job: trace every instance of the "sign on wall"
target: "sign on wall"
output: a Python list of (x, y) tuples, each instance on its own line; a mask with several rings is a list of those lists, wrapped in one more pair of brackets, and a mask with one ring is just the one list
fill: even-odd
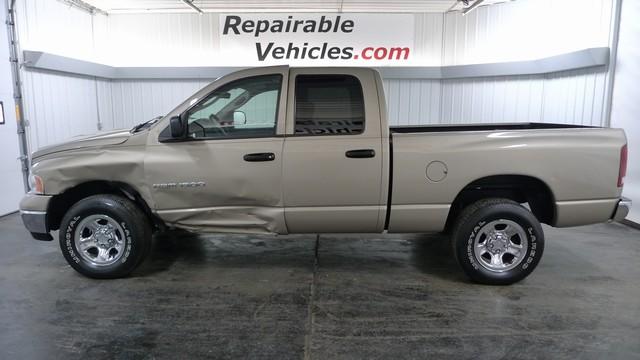
[(410, 14), (301, 14), (221, 14), (220, 19), (220, 53), (226, 58), (237, 59), (239, 65), (271, 65), (278, 64), (307, 65), (355, 65), (369, 66), (392, 65), (399, 66), (411, 64), (414, 42), (414, 17)]

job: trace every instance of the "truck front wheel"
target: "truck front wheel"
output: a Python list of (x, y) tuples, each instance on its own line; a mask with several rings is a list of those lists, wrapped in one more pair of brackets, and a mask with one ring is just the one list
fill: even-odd
[(94, 278), (119, 278), (127, 275), (137, 267), (151, 249), (151, 228), (148, 220), (144, 213), (131, 201), (123, 197), (114, 195), (94, 195), (81, 200), (72, 206), (62, 220), (59, 235), (60, 246), (63, 254), (68, 263), (77, 271), (86, 276)]
[(521, 280), (530, 274), (540, 261), (544, 247), (544, 235), (540, 223), (530, 211), (516, 202), (507, 199), (493, 198), (478, 201), (465, 208), (457, 219), (453, 228), (452, 239), (453, 250), (458, 262), (466, 274), (473, 280), (480, 283), (494, 285), (505, 285), (514, 283)]

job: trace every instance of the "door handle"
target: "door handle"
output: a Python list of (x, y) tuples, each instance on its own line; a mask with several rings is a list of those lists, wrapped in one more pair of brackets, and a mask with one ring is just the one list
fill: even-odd
[(255, 153), (247, 154), (243, 156), (243, 159), (248, 162), (257, 162), (268, 161), (272, 161), (275, 159), (275, 155), (276, 154), (268, 152), (270, 153)]
[(360, 149), (358, 150), (350, 150), (345, 153), (346, 157), (351, 158), (370, 158), (375, 157), (375, 151), (372, 149)]

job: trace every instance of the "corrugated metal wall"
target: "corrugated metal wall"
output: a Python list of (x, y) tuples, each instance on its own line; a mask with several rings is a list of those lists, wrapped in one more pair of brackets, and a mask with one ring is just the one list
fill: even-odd
[(22, 50), (37, 50), (79, 59), (101, 62), (111, 50), (103, 46), (106, 42), (108, 33), (108, 17), (101, 15), (91, 16), (86, 12), (70, 6), (56, 0), (21, 0), (16, 2), (16, 9), (20, 46)]
[(110, 87), (104, 89), (105, 93), (101, 94), (104, 98), (111, 99), (111, 110), (105, 109), (104, 114), (103, 129), (129, 128), (140, 122), (165, 114), (198, 90), (206, 85), (211, 81), (203, 80), (132, 80), (130, 81), (110, 81)]
[(509, 3), (480, 7), (465, 16), (453, 12), (444, 15), (443, 65), (449, 65), (513, 61), (540, 58), (591, 47), (608, 46), (611, 14), (613, 2), (609, 0), (520, 0)]
[(388, 106), (389, 121), (393, 125), (472, 123), (503, 122), (551, 122), (603, 126), (607, 126), (604, 110), (604, 99), (607, 73), (604, 67), (594, 69), (586, 69), (567, 71), (544, 75), (485, 77), (466, 79), (436, 80), (412, 80), (386, 79), (384, 83)]
[[(384, 79), (391, 124), (476, 123), (481, 122), (559, 122), (607, 126), (607, 121), (604, 111), (607, 71), (604, 67), (533, 76), (512, 76), (447, 80), (430, 80)], [(522, 0), (480, 8), (464, 18), (459, 13), (439, 14), (415, 14), (415, 51), (425, 59), (423, 65), (446, 65), (518, 60), (543, 57), (588, 47), (608, 46), (612, 0)], [(51, 0), (24, 0), (19, 11), (21, 44), (23, 49), (44, 51), (88, 60), (109, 59), (111, 65), (158, 65), (153, 61), (162, 55), (162, 64), (189, 65), (190, 59), (209, 58), (218, 48), (218, 19), (216, 14), (162, 14), (93, 16)], [(139, 122), (167, 112), (185, 98), (206, 84), (209, 80), (119, 80), (111, 81), (35, 71), (24, 70), (24, 78), (27, 118), (30, 123), (29, 133), (33, 149), (79, 134), (95, 132), (99, 120), (103, 129), (130, 127)], [(48, 12), (65, 19), (65, 29), (51, 37), (46, 34), (57, 27), (50, 23)], [(565, 18), (579, 11), (579, 16)]]
[[(517, 0), (519, 1), (480, 7), (466, 16), (454, 11), (447, 14), (427, 13), (414, 15), (414, 55), (423, 61), (422, 65), (451, 65), (509, 61), (540, 58), (590, 47), (608, 46), (612, 0)], [(229, 65), (216, 63), (216, 54), (219, 50), (219, 14), (173, 13), (119, 14), (90, 16), (86, 13), (53, 0), (24, 0), (19, 3), (20, 38), (23, 49), (44, 51), (76, 58), (92, 60), (116, 66), (206, 66)]]
[(98, 116), (98, 102), (96, 85), (104, 82), (89, 78), (49, 72), (31, 71), (23, 71), (23, 77), (24, 107), (25, 119), (30, 123), (27, 129), (30, 149), (35, 150), (43, 146), (62, 141), (70, 137), (82, 134), (91, 134), (97, 130)]
[(150, 64), (168, 66), (216, 66), (216, 54), (219, 48), (219, 15), (212, 13), (199, 14), (195, 13), (161, 14), (153, 13), (149, 14), (117, 14), (109, 16), (109, 40), (106, 45), (112, 48), (105, 59), (110, 65), (119, 66), (150, 66)]
[[(399, 125), (498, 122), (554, 122), (602, 126), (606, 126), (606, 117), (603, 112), (606, 80), (606, 68), (586, 69), (561, 72), (546, 75), (514, 76), (444, 80), (426, 80), (384, 79), (390, 125)], [(106, 109), (100, 111), (104, 129), (130, 127), (143, 120), (166, 113), (190, 95), (207, 84), (211, 80), (172, 80), (168, 81), (146, 80), (111, 81), (101, 97), (112, 98), (112, 110)]]
[(391, 125), (409, 125), (430, 124), (439, 123), (441, 108), (441, 94), (442, 86), (440, 80), (416, 80), (394, 79), (384, 79), (384, 85), (387, 102), (389, 121)]
[[(111, 86), (109, 81), (63, 73), (27, 70), (23, 67), (22, 74), (25, 118), (29, 125), (27, 129), (29, 146), (32, 151), (47, 145), (65, 140), (69, 137), (96, 132), (102, 109), (109, 100), (98, 95), (100, 90)], [(107, 20), (105, 16), (91, 16), (86, 12), (53, 0), (25, 0), (16, 2), (20, 49), (25, 50), (33, 50), (44, 51), (69, 57), (93, 61), (100, 59), (100, 52), (107, 51), (99, 46), (107, 32)]]

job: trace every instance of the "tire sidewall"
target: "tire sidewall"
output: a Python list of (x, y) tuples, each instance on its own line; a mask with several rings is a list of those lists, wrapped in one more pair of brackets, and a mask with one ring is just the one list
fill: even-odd
[[(541, 259), (544, 247), (544, 236), (540, 224), (528, 210), (519, 205), (513, 204), (501, 204), (484, 207), (480, 209), (471, 215), (467, 224), (462, 225), (458, 236), (462, 237), (456, 243), (457, 256), (466, 273), (470, 275), (474, 280), (484, 283), (499, 284), (508, 284), (519, 281), (531, 273)], [(475, 237), (483, 226), (492, 221), (501, 219), (514, 221), (523, 228), (527, 239), (527, 247), (524, 259), (513, 269), (502, 272), (494, 272), (484, 267), (476, 257), (474, 249)]]
[[(107, 198), (97, 199), (87, 198), (74, 205), (67, 213), (63, 219), (59, 237), (61, 250), (68, 263), (79, 272), (87, 276), (101, 278), (107, 278), (123, 276), (132, 270), (138, 263), (142, 250), (136, 239), (143, 236), (134, 221), (125, 220), (133, 217), (122, 205), (112, 199)], [(115, 220), (123, 228), (125, 245), (122, 257), (112, 264), (104, 266), (97, 266), (82, 258), (76, 246), (74, 238), (80, 222), (87, 217), (95, 214), (101, 214), (109, 216)]]

